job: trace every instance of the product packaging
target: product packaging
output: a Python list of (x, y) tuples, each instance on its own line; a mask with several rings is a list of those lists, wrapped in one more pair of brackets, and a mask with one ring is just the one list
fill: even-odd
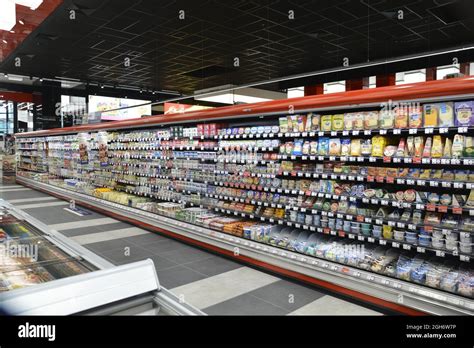
[(438, 108), (436, 104), (425, 104), (423, 107), (424, 127), (434, 127), (438, 126)]
[(454, 106), (455, 110), (455, 125), (458, 126), (467, 126), (474, 125), (474, 102), (472, 101), (469, 101), (465, 102), (456, 102)]

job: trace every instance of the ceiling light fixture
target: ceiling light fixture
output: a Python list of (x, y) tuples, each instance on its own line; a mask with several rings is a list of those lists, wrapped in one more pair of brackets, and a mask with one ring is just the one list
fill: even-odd
[(45, 80), (43, 78), (39, 78), (39, 81), (42, 82)]
[(13, 0), (13, 2), (19, 5), (25, 6), (30, 8), (31, 10), (35, 10), (42, 4), (43, 0)]
[(23, 25), (26, 23), (21, 19), (18, 20), (19, 24)]
[(8, 40), (3, 39), (2, 38), (2, 42), (5, 44), (9, 43), (6, 41)]
[(0, 30), (3, 30), (8, 31), (12, 30), (16, 23), (16, 19), (15, 2), (11, 1), (6, 1), (2, 2), (2, 8), (0, 12)]

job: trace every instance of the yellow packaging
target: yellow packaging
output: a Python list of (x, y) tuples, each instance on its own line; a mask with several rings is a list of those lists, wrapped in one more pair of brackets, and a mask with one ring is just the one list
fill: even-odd
[(372, 156), (375, 157), (382, 157), (387, 141), (385, 137), (383, 136), (374, 136), (372, 139)]
[(325, 115), (321, 117), (321, 130), (324, 131), (331, 131), (332, 129), (332, 115)]
[(448, 158), (452, 157), (452, 142), (450, 138), (446, 138), (445, 144), (443, 152), (443, 157)]
[(344, 128), (344, 114), (337, 114), (332, 116), (332, 130), (335, 131), (342, 131)]
[(453, 104), (452, 102), (448, 102), (446, 103), (441, 103), (437, 104), (438, 112), (438, 126), (441, 127), (450, 127), (454, 126), (454, 119)]
[(351, 150), (350, 152), (351, 156), (360, 156), (361, 152), (361, 139), (352, 139), (351, 142)]
[(365, 112), (364, 115), (364, 128), (367, 129), (377, 129), (379, 125), (379, 115), (378, 111), (371, 111), (369, 112)]
[(404, 106), (400, 106), (395, 109), (395, 128), (408, 128), (408, 108)]
[(424, 120), (424, 126), (427, 127), (434, 127), (438, 126), (438, 109), (437, 105), (433, 104), (426, 104), (423, 106)]
[(439, 135), (435, 135), (433, 138), (433, 142), (431, 151), (431, 155), (432, 157), (436, 157), (438, 158), (443, 156), (443, 146), (442, 137)]
[(388, 110), (382, 110), (379, 115), (380, 119), (380, 127), (383, 129), (389, 129), (394, 127), (395, 116), (394, 115), (394, 111), (390, 109), (386, 109)]

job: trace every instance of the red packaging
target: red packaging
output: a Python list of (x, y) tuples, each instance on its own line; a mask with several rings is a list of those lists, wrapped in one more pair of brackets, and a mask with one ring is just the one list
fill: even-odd
[(209, 130), (209, 124), (204, 124), (204, 132), (203, 132), (206, 137), (210, 135), (209, 132), (210, 128)]
[(198, 124), (197, 127), (198, 136), (200, 136), (204, 135), (204, 129), (203, 124)]
[(209, 135), (212, 136), (217, 135), (217, 125), (215, 123), (211, 123), (210, 125), (209, 123)]

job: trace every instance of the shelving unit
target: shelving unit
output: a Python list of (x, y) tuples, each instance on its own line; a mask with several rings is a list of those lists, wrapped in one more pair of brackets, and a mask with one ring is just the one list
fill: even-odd
[[(202, 112), (146, 120), (19, 134), (17, 139), (40, 144), (48, 151), (48, 170), (40, 173), (18, 169), (18, 182), (67, 198), (158, 231), (224, 251), (237, 250), (235, 257), (271, 269), (276, 266), (281, 273), (290, 272), (292, 276), (311, 282), (330, 282), (355, 291), (352, 295), (369, 294), (373, 303), (409, 312), (407, 307), (435, 314), (474, 313), (472, 254), (472, 236), (474, 229), (474, 161), (473, 146), (474, 120), (454, 127), (454, 111), (451, 126), (442, 126), (410, 128), (320, 130), (323, 124), (305, 126), (298, 132), (287, 129), (281, 118), (300, 120), (316, 119), (316, 111), (323, 115), (363, 113), (366, 99), (374, 103), (389, 98), (408, 103), (420, 96), (425, 104), (431, 102), (425, 87), (430, 84), (434, 102), (474, 100), (474, 82), (466, 79), (457, 80), (413, 85), (402, 90), (391, 87), (340, 94), (331, 108), (326, 96), (274, 102), (273, 114), (269, 103), (249, 105), (243, 113), (240, 106), (224, 117), (219, 109), (205, 112), (214, 123), (197, 122)], [(372, 147), (369, 153), (344, 153), (318, 147), (324, 137), (339, 142), (338, 138), (359, 139)], [(442, 141), (441, 151), (424, 145), (428, 137)], [(384, 153), (388, 146), (396, 147), (404, 154)], [(299, 105), (293, 114), (286, 116), (288, 105)], [(411, 148), (409, 138), (423, 144), (421, 148)], [(373, 150), (384, 136), (382, 153)], [(461, 152), (445, 139), (453, 139), (457, 147), (463, 139)], [(370, 114), (383, 118), (371, 105)], [(399, 110), (390, 110), (393, 119)], [(234, 125), (232, 120), (239, 116), (239, 123)], [(324, 113), (317, 105), (324, 102)], [(259, 110), (266, 110), (262, 119)]]

